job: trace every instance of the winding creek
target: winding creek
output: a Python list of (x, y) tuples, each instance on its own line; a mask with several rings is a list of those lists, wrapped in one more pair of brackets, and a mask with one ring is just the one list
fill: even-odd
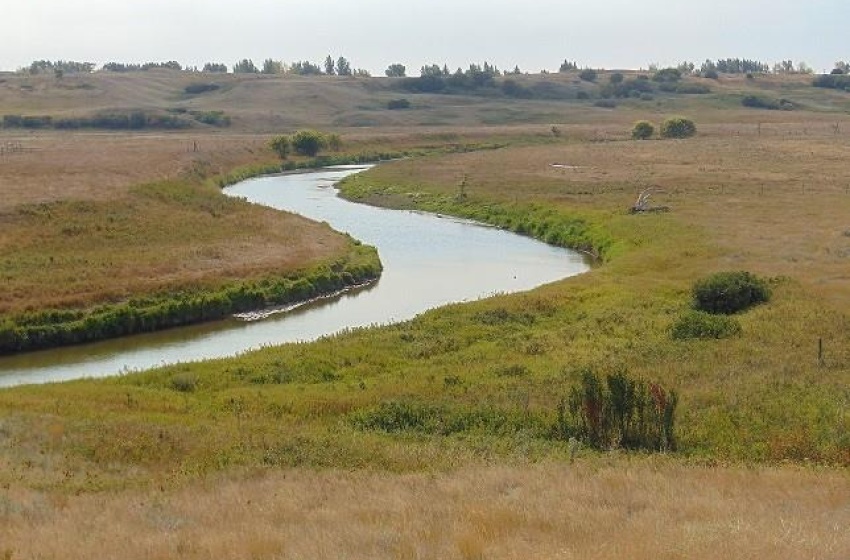
[(312, 303), (250, 323), (235, 319), (84, 345), (0, 358), (0, 387), (112, 375), (169, 364), (230, 356), (268, 345), (311, 340), (347, 329), (407, 320), (424, 311), (449, 303), (473, 300), (499, 293), (519, 292), (586, 271), (588, 266), (581, 255), (504, 231), (431, 214), (383, 209), (349, 202), (337, 197), (332, 184), (365, 167), (340, 167), (309, 173), (266, 177), (246, 181), (225, 190), (226, 194), (330, 223), (332, 227), (378, 248), (384, 269), (381, 279), (371, 286)]

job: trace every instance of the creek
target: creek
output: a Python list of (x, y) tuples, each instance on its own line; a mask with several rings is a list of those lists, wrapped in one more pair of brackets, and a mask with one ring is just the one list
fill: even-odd
[(267, 345), (309, 341), (349, 329), (404, 321), (435, 307), (530, 289), (589, 270), (585, 257), (576, 252), (551, 246), (510, 232), (444, 216), (411, 211), (390, 210), (350, 202), (338, 197), (333, 184), (368, 167), (345, 166), (313, 172), (265, 177), (249, 180), (225, 189), (224, 193), (328, 223), (334, 228), (378, 249), (384, 270), (380, 279), (372, 285), (316, 301), (254, 321), (232, 319), (94, 343), (0, 358), (0, 387), (114, 375), (176, 363), (232, 356)]

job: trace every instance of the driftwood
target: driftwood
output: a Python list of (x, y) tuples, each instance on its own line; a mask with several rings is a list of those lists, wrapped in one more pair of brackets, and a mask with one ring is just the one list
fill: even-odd
[(634, 205), (630, 208), (629, 212), (633, 214), (642, 213), (650, 213), (669, 212), (671, 207), (665, 206), (650, 206), (650, 199), (655, 189), (654, 187), (649, 187), (641, 192)]

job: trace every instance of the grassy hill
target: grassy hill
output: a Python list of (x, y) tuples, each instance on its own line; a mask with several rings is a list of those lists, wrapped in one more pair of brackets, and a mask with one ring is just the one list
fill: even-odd
[[(655, 91), (638, 98), (610, 98), (616, 109), (599, 107), (612, 73), (601, 73), (594, 83), (579, 80), (577, 73), (511, 76), (497, 79), (492, 87), (456, 94), (413, 93), (404, 89), (405, 79), (336, 77), (321, 76), (311, 77), (188, 73), (162, 70), (149, 72), (76, 74), (63, 77), (6, 75), (0, 78), (0, 114), (47, 114), (56, 118), (91, 115), (100, 111), (133, 110), (160, 111), (178, 116), (196, 112), (222, 111), (231, 118), (234, 131), (273, 132), (308, 126), (339, 129), (373, 127), (508, 125), (536, 123), (612, 123), (650, 113), (712, 110), (711, 119), (719, 123), (734, 114), (736, 120), (747, 122), (801, 120), (800, 112), (823, 115), (850, 112), (850, 102), (842, 91), (814, 88), (810, 76), (757, 75), (750, 79), (740, 75), (725, 75), (717, 79), (687, 77), (680, 84), (706, 89), (709, 93), (687, 94), (659, 91), (659, 84), (647, 81)], [(787, 100), (795, 111), (741, 110), (741, 98), (753, 94), (768, 100)], [(530, 98), (510, 97), (503, 86), (507, 80), (516, 83)], [(407, 98), (412, 105), (406, 110), (388, 110), (389, 100)], [(216, 89), (195, 94), (185, 92), (192, 85), (213, 85)], [(625, 81), (640, 79), (641, 73), (623, 72)]]

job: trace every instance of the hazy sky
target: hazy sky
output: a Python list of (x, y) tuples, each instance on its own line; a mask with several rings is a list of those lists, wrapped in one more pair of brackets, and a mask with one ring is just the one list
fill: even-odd
[(337, 0), (22, 0), (5, 3), (2, 12), (4, 44), (0, 51), (0, 70), (14, 70), (36, 59), (135, 62), (175, 60), (185, 65), (200, 65), (211, 60), (231, 65), (241, 58), (251, 58), (259, 65), (265, 58), (320, 61), (328, 54), (347, 57), (353, 66), (380, 73), (391, 63), (400, 62), (413, 74), (425, 63), (447, 64), (452, 68), (486, 60), (505, 70), (518, 64), (523, 71), (556, 70), (565, 57), (583, 66), (606, 68), (633, 68), (728, 57), (752, 58), (770, 63), (785, 59), (805, 61), (818, 71), (831, 69), (835, 60), (850, 60), (850, 0), (831, 0)]

